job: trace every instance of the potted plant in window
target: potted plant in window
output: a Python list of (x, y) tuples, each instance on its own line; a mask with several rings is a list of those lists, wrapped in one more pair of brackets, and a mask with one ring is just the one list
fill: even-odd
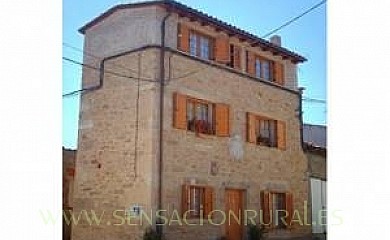
[(195, 128), (197, 133), (201, 133), (206, 134), (208, 133), (208, 124), (206, 120), (196, 120), (195, 123)]
[(248, 240), (260, 240), (264, 239), (264, 235), (265, 231), (264, 228), (261, 227), (254, 224), (249, 224), (248, 227)]
[(157, 231), (150, 227), (151, 228), (148, 228), (145, 232), (143, 236), (143, 240), (164, 240), (164, 237), (161, 237), (157, 232)]

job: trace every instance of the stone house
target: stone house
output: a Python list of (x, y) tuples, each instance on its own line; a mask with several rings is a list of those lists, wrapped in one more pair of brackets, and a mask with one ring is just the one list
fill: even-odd
[[(246, 239), (247, 222), (264, 223), (269, 238), (301, 236), (311, 232), (306, 220), (309, 183), (306, 177), (307, 163), (302, 145), (301, 93), (297, 85), (297, 64), (304, 62), (305, 58), (281, 46), (281, 39), (277, 35), (267, 41), (199, 11), (174, 1), (151, 1), (147, 2), (117, 5), (91, 21), (79, 30), (85, 37), (84, 47), (83, 90), (81, 97), (74, 197), (74, 213), (93, 210), (101, 219), (100, 224), (91, 224), (83, 218), (73, 226), (72, 239), (92, 239), (140, 239), (149, 224), (143, 213), (151, 217), (150, 224), (168, 239)], [(291, 213), (284, 216), (278, 212)]]
[[(66, 213), (73, 209), (73, 192), (75, 168), (76, 150), (68, 149), (63, 147), (62, 152), (63, 171), (62, 176), (63, 188), (62, 186), (63, 191), (62, 200), (63, 205), (62, 210)], [(63, 223), (63, 240), (70, 240), (71, 235), (71, 230), (72, 224), (66, 224), (66, 220)]]

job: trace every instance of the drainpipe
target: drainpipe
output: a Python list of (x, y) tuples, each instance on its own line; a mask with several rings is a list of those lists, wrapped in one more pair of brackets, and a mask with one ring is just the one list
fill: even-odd
[(300, 97), (299, 104), (299, 111), (300, 129), (300, 139), (302, 150), (305, 150), (303, 135), (303, 103), (303, 92), (305, 89), (304, 87), (300, 87), (298, 88), (299, 94), (299, 99)]
[[(166, 27), (166, 23), (167, 19), (172, 15), (169, 9), (168, 12), (161, 22), (161, 35), (160, 58), (160, 100), (159, 133), (159, 166), (158, 199), (158, 210), (162, 210), (162, 185), (163, 177), (162, 179), (163, 171), (163, 126), (164, 120), (164, 96), (165, 74), (165, 43)], [(159, 217), (156, 221), (156, 230), (161, 240), (163, 233), (163, 228), (162, 223)]]

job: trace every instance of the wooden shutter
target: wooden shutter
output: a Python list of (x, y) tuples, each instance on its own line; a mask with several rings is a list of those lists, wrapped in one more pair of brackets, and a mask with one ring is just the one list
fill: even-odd
[(247, 141), (251, 143), (256, 143), (256, 116), (248, 112), (247, 115)]
[(232, 66), (236, 69), (242, 70), (241, 69), (241, 47), (237, 46), (234, 46), (234, 66)]
[(210, 212), (211, 213), (213, 210), (213, 197), (214, 192), (212, 187), (205, 187), (204, 198), (204, 218), (207, 218)]
[(274, 61), (273, 66), (274, 72), (273, 70), (274, 77), (274, 81), (278, 84), (282, 86), (284, 86), (284, 67), (282, 63), (275, 62)]
[(215, 112), (216, 118), (215, 116), (216, 122), (216, 135), (219, 136), (225, 136), (225, 137), (230, 135), (230, 128), (229, 123), (230, 125), (229, 118), (229, 105), (223, 104), (216, 104), (215, 107)]
[(182, 208), (181, 206), (182, 215), (184, 218), (184, 213), (188, 210), (190, 198), (189, 196), (190, 192), (190, 186), (185, 184), (183, 185), (182, 186)]
[(286, 193), (286, 210), (288, 214), (287, 219), (286, 217), (287, 227), (291, 228), (291, 222), (294, 210), (293, 207), (293, 198), (291, 193)]
[(224, 64), (229, 62), (230, 60), (230, 49), (229, 38), (226, 36), (220, 35), (222, 36), (218, 36), (215, 41), (215, 60), (220, 63), (222, 63)]
[(270, 193), (267, 191), (261, 191), (260, 196), (261, 201), (262, 219), (263, 219), (262, 223), (265, 224), (265, 227), (269, 227), (271, 226), (270, 221), (271, 223), (270, 214)]
[(179, 50), (187, 52), (189, 52), (189, 35), (190, 35), (188, 27), (180, 23), (178, 26), (179, 35), (178, 36), (178, 46)]
[(277, 147), (282, 150), (286, 150), (286, 123), (282, 121), (277, 121)]
[(184, 95), (178, 93), (174, 93), (173, 102), (174, 100), (173, 107), (174, 105), (173, 112), (174, 116), (173, 117), (173, 125), (175, 128), (182, 129), (187, 129), (187, 121), (186, 117), (187, 113), (186, 114), (187, 97)]
[(248, 58), (247, 65), (248, 63), (247, 69), (249, 74), (253, 76), (257, 75), (256, 74), (255, 69), (255, 62), (256, 58), (254, 54), (255, 53), (253, 53), (249, 51), (248, 52)]

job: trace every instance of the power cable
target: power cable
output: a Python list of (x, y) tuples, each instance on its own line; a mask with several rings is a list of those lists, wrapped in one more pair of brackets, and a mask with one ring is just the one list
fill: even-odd
[[(153, 83), (157, 82), (157, 81), (145, 78), (141, 78), (137, 77), (129, 76), (117, 73), (112, 71), (106, 70), (104, 70), (104, 73), (112, 74), (112, 75), (120, 77), (127, 78), (133, 80), (138, 80), (148, 82), (153, 82)], [(87, 64), (81, 63), (75, 60), (65, 57), (63, 57), (63, 60), (85, 67), (86, 67), (93, 70), (101, 72), (100, 68), (95, 67)], [(77, 90), (61, 95), (64, 97), (66, 97), (77, 94), (84, 91), (82, 88), (81, 90)]]
[[(65, 42), (63, 42), (63, 46), (74, 50), (79, 52), (96, 59), (101, 60), (102, 60), (102, 58), (85, 51), (72, 45)], [(196, 70), (190, 71), (189, 72), (177, 77), (171, 78), (168, 80), (173, 80), (185, 78), (192, 75), (196, 74), (206, 69), (208, 66), (204, 67), (203, 67)], [(125, 70), (127, 70), (137, 73), (136, 70), (135, 70), (128, 68), (125, 67), (121, 65), (112, 63), (112, 65), (116, 66)], [(151, 79), (149, 80), (154, 80), (152, 79)]]
[[(72, 45), (65, 42), (63, 42), (63, 46), (64, 46), (71, 49), (75, 51), (77, 51), (91, 57), (101, 61), (104, 58), (95, 55), (86, 51), (76, 47)], [(136, 70), (132, 69), (116, 63), (109, 63), (112, 64), (114, 66), (118, 67), (122, 69), (130, 71), (134, 73), (138, 74)], [(149, 79), (152, 80), (154, 79)]]
[(295, 17), (283, 24), (277, 28), (271, 31), (263, 36), (262, 37), (262, 38), (266, 38), (276, 32), (282, 29), (287, 26), (296, 21), (305, 15), (309, 13), (319, 7), (325, 3), (326, 3), (326, 0), (323, 0), (299, 15)]
[(308, 102), (319, 103), (326, 104), (326, 100), (320, 99), (311, 98), (307, 97), (303, 97), (303, 99), (301, 100)]

